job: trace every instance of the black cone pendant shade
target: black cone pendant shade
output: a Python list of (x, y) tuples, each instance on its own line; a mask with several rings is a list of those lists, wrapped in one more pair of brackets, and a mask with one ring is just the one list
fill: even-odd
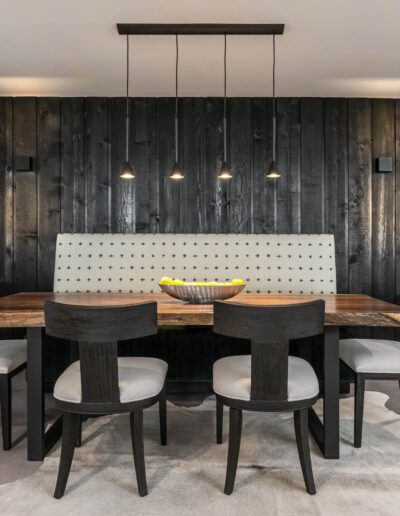
[(178, 107), (178, 72), (179, 54), (178, 39), (178, 35), (176, 34), (176, 56), (175, 79), (175, 118), (174, 122), (175, 136), (175, 162), (170, 174), (170, 179), (177, 181), (184, 179), (185, 176), (182, 168), (179, 163), (179, 130)]
[(120, 174), (120, 178), (127, 180), (131, 180), (135, 178), (135, 174), (129, 161), (129, 128), (130, 124), (129, 111), (129, 35), (126, 36), (127, 50), (127, 59), (126, 66), (127, 64), (126, 73), (126, 139), (125, 158), (125, 162), (122, 169)]
[(275, 34), (273, 34), (273, 95), (273, 142), (272, 157), (272, 161), (268, 169), (266, 176), (267, 179), (278, 179), (281, 177), (281, 173), (278, 169), (276, 165), (276, 149), (277, 145), (276, 138), (276, 109), (275, 86)]
[(227, 145), (227, 109), (226, 86), (226, 51), (227, 47), (226, 34), (224, 34), (224, 104), (223, 127), (223, 141), (224, 149), (223, 162), (219, 173), (218, 178), (222, 180), (230, 180), (233, 176), (231, 169), (228, 163), (227, 152), (228, 154)]

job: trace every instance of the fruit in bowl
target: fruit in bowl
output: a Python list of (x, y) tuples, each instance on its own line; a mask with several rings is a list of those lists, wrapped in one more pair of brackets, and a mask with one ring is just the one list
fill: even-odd
[(240, 293), (245, 286), (244, 280), (235, 278), (231, 281), (220, 282), (216, 281), (184, 281), (178, 278), (162, 277), (159, 282), (161, 289), (172, 297), (185, 301), (192, 304), (209, 304), (216, 300), (223, 300), (228, 299)]

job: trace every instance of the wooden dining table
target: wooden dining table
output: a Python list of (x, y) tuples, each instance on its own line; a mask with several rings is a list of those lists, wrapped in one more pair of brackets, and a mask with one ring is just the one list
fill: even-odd
[[(213, 305), (189, 305), (164, 294), (64, 293), (27, 293), (23, 292), (0, 298), (0, 328), (26, 328), (28, 341), (27, 354), (28, 365), (27, 370), (27, 420), (28, 460), (41, 461), (60, 436), (61, 430), (61, 418), (46, 430), (45, 421), (43, 345), (44, 321), (44, 301), (49, 300), (77, 305), (110, 307), (138, 303), (151, 300), (157, 302), (158, 324), (164, 326), (213, 326)], [(241, 294), (229, 301), (258, 305), (285, 305), (319, 299), (325, 300), (325, 334), (321, 344), (323, 348), (323, 385), (321, 391), (323, 402), (323, 423), (314, 410), (309, 412), (309, 424), (311, 432), (325, 458), (330, 459), (339, 458), (339, 326), (385, 327), (400, 328), (400, 307), (365, 295), (351, 294), (323, 295), (277, 294), (261, 294)]]

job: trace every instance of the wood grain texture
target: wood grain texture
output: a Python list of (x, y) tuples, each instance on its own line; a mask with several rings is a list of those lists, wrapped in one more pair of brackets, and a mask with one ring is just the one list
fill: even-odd
[(0, 226), (0, 295), (5, 295), (11, 293), (14, 287), (14, 268), (13, 264), (14, 250), (14, 242), (13, 225), (14, 219), (13, 208), (14, 192), (13, 185), (14, 181), (13, 158), (13, 98), (0, 98), (0, 205), (1, 209)]
[(181, 231), (184, 233), (202, 233), (206, 232), (206, 197), (203, 191), (206, 176), (205, 159), (205, 113), (204, 100), (200, 98), (198, 99), (183, 99), (182, 111), (183, 115), (182, 127), (183, 131), (182, 151), (185, 167), (186, 179), (183, 183), (182, 188), (182, 218)]
[(301, 150), (300, 129), (301, 125), (300, 116), (300, 99), (278, 99), (277, 104), (277, 159), (278, 169), (283, 171), (283, 176), (277, 183), (277, 233), (300, 233), (301, 229)]
[(229, 180), (229, 199), (228, 228), (230, 233), (250, 233), (253, 208), (253, 200), (251, 184), (252, 178), (252, 108), (251, 100), (246, 98), (240, 99), (230, 99), (229, 129), (230, 141), (229, 151), (230, 161), (233, 170), (234, 180)]
[(37, 270), (38, 266), (37, 253), (38, 240), (37, 227), (37, 206), (38, 202), (37, 179), (37, 128), (36, 98), (14, 98), (14, 156), (30, 156), (33, 160), (33, 171), (15, 173), (14, 185), (14, 287), (16, 292), (23, 289), (33, 291), (37, 290)]
[(106, 233), (110, 231), (111, 227), (111, 196), (110, 165), (109, 161), (110, 157), (108, 107), (108, 100), (104, 98), (87, 98), (85, 101), (85, 171), (87, 196), (86, 215), (86, 230), (89, 232)]
[(61, 101), (61, 232), (85, 232), (86, 226), (86, 197), (84, 135), (84, 100), (80, 98), (63, 98)]
[(60, 148), (60, 99), (52, 98), (40, 98), (37, 102), (37, 124), (38, 168), (40, 172), (37, 177), (38, 189), (38, 290), (51, 290), (53, 285), (53, 278), (56, 238), (61, 229), (60, 221), (61, 203)]
[(206, 174), (203, 193), (205, 199), (207, 224), (206, 231), (210, 233), (227, 233), (227, 216), (228, 206), (227, 201), (229, 184), (225, 181), (219, 180), (217, 176), (223, 161), (223, 100), (219, 98), (207, 98), (205, 101), (206, 128), (205, 126)]
[[(394, 197), (395, 181), (395, 174), (391, 173), (384, 174), (374, 173), (372, 177), (372, 295), (391, 301), (395, 300), (395, 264), (394, 229), (395, 201)], [(395, 105), (393, 100), (387, 99), (373, 100), (372, 107), (373, 133), (373, 161), (380, 156), (394, 156), (395, 138)]]
[(324, 226), (324, 104), (322, 99), (305, 98), (301, 102), (301, 129), (302, 133), (301, 140), (301, 233), (323, 233), (327, 230)]
[[(151, 301), (157, 301), (158, 324), (170, 326), (209, 326), (213, 324), (213, 305), (193, 305), (187, 304), (163, 294), (102, 294), (68, 293), (38, 293), (22, 293), (6, 296), (0, 299), (0, 327), (11, 327), (44, 326), (43, 306), (46, 300), (81, 306), (106, 307), (123, 306)], [(262, 306), (275, 306), (296, 304), (321, 299), (325, 301), (325, 321), (326, 325), (349, 326), (363, 326), (400, 327), (400, 322), (396, 314), (400, 314), (400, 306), (363, 295), (339, 294), (335, 295), (267, 294), (240, 294), (228, 302)]]
[(253, 176), (252, 180), (253, 200), (253, 215), (252, 228), (254, 233), (272, 233), (276, 232), (276, 198), (275, 194), (276, 186), (275, 182), (267, 180), (265, 176), (270, 163), (272, 159), (272, 103), (271, 99), (253, 99)]
[(324, 170), (325, 174), (324, 181), (324, 198), (325, 232), (335, 234), (336, 264), (338, 280), (337, 285), (338, 292), (348, 292), (348, 151), (347, 147), (348, 137), (348, 131), (347, 124), (348, 120), (347, 105), (347, 99), (325, 99), (325, 129)]
[(133, 122), (135, 130), (133, 140), (134, 144), (133, 149), (133, 162), (137, 175), (135, 188), (136, 192), (135, 202), (136, 208), (136, 232), (149, 233), (157, 233), (159, 224), (159, 179), (158, 158), (158, 137), (157, 114), (157, 99), (135, 99), (134, 106), (134, 118)]

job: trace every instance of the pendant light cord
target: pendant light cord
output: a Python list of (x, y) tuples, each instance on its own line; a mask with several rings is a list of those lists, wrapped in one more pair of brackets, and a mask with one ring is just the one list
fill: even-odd
[(275, 34), (273, 34), (273, 69), (272, 73), (273, 97), (273, 152), (272, 161), (275, 162), (276, 160), (276, 108), (275, 87), (275, 64), (276, 60), (275, 45)]
[(179, 55), (178, 34), (176, 34), (176, 56), (175, 79), (175, 162), (179, 163), (179, 146), (178, 148), (179, 143), (178, 138), (178, 75)]
[(129, 162), (129, 36), (127, 33), (126, 40), (126, 162)]
[(227, 58), (226, 60), (227, 54), (227, 43), (226, 32), (224, 35), (224, 96), (223, 119), (223, 143), (224, 147), (223, 151), (224, 155), (223, 158), (224, 162), (227, 162), (227, 95), (226, 97), (227, 89)]

